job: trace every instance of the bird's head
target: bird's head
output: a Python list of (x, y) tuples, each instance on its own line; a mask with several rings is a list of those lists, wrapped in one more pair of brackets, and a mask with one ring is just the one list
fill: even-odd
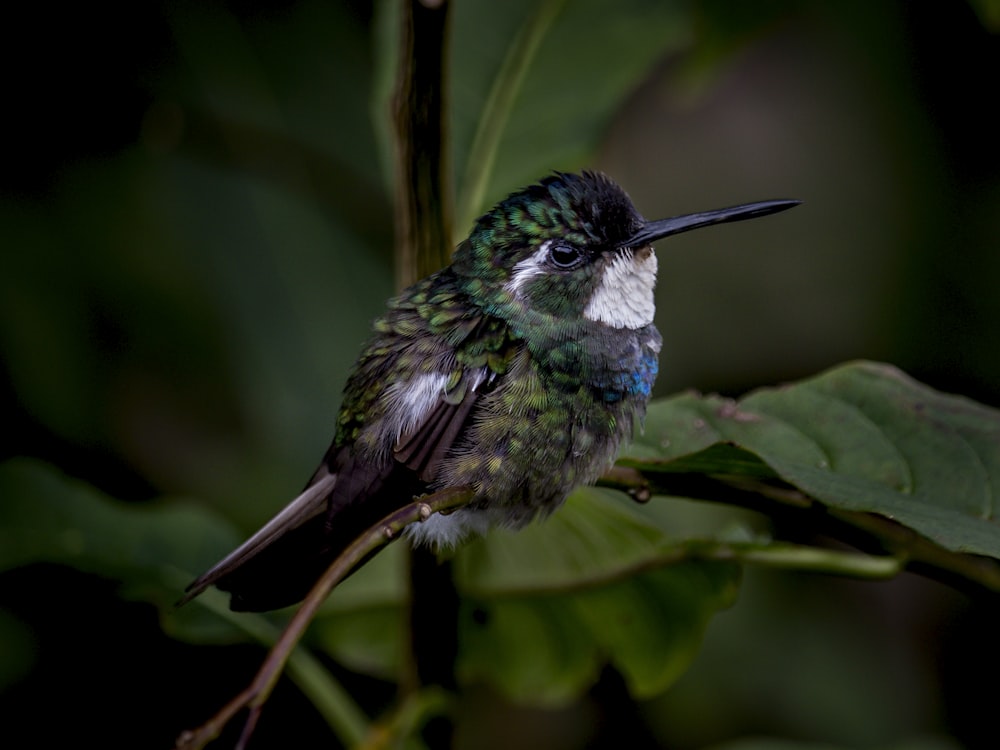
[(662, 238), (704, 226), (762, 216), (795, 206), (798, 201), (770, 201), (649, 222), (640, 215), (624, 190), (604, 174), (586, 171), (579, 174), (557, 173), (506, 198), (478, 220), (468, 239), (457, 249), (452, 267), (463, 278), (470, 293), (489, 311), (520, 309), (562, 320), (591, 320), (616, 329), (639, 329), (653, 322), (657, 259), (651, 244)]

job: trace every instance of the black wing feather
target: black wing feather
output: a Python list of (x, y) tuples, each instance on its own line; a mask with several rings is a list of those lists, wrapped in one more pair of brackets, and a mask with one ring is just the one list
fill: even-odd
[(350, 446), (332, 446), (301, 495), (249, 540), (190, 585), (182, 604), (213, 584), (231, 594), (230, 607), (235, 611), (268, 611), (300, 602), (331, 563), (355, 540), (382, 519), (424, 493), (437, 476), (442, 462), (463, 432), (481, 392), (469, 386), (460, 401), (443, 396), (416, 428), (399, 440), (390, 461), (377, 464), (359, 459)]
[(402, 436), (394, 452), (395, 459), (416, 473), (421, 480), (429, 484), (435, 480), (444, 459), (465, 428), (469, 416), (479, 397), (479, 393), (470, 387), (461, 401), (456, 404), (444, 399), (440, 400), (421, 425), (410, 434)]

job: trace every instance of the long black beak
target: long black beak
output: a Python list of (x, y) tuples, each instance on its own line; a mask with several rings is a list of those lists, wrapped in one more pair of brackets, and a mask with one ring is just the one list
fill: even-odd
[(771, 200), (698, 213), (689, 214), (648, 222), (625, 243), (628, 247), (637, 248), (646, 246), (665, 237), (712, 225), (746, 220), (765, 216), (783, 211), (800, 204), (799, 200)]

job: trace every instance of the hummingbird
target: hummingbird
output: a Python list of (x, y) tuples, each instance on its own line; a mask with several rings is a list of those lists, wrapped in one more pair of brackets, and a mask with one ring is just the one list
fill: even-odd
[(409, 541), (445, 550), (494, 527), (519, 528), (556, 510), (575, 487), (594, 483), (612, 464), (620, 444), (641, 424), (658, 370), (661, 337), (654, 323), (657, 257), (651, 244), (667, 237), (706, 226), (766, 216), (798, 205), (795, 200), (772, 200), (653, 221), (643, 219), (622, 187), (600, 172), (555, 173), (507, 197), (478, 219), (468, 237), (457, 246), (450, 265), (418, 282), (388, 302), (347, 381), (332, 443), (304, 490), (259, 531), (189, 586), (183, 603), (213, 585), (230, 594), (231, 610), (266, 611), (300, 602), (331, 562), (364, 531), (421, 495), (449, 488), (466, 487), (474, 494), (467, 506), (407, 526)]

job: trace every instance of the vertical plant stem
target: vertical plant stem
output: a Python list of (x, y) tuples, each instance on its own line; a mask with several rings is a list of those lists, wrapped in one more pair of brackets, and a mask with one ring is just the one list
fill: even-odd
[(447, 146), (444, 74), (450, 10), (449, 0), (402, 0), (399, 65), (393, 103), (395, 174), (396, 284), (401, 289), (446, 265), (450, 257), (452, 221), (453, 217)]
[[(455, 672), (458, 649), (458, 630), (459, 598), (454, 583), (452, 566), (449, 560), (439, 560), (435, 553), (425, 547), (412, 549), (410, 556), (409, 662), (406, 690), (426, 692), (428, 688), (453, 692), (457, 686)], [(451, 748), (455, 723), (447, 713), (437, 713), (429, 718), (422, 728), (422, 739), (430, 750)]]
[[(402, 0), (400, 53), (393, 114), (395, 141), (395, 205), (397, 248), (396, 283), (401, 289), (449, 263), (452, 232), (452, 196), (447, 148), (445, 93), (446, 50), (450, 11), (449, 0)], [(404, 692), (411, 694), (429, 686), (453, 689), (457, 639), (458, 600), (449, 564), (440, 562), (426, 549), (412, 550), (410, 560), (409, 662), (402, 680)], [(451, 720), (437, 715), (424, 726), (424, 740), (430, 748), (450, 747), (453, 728)]]

